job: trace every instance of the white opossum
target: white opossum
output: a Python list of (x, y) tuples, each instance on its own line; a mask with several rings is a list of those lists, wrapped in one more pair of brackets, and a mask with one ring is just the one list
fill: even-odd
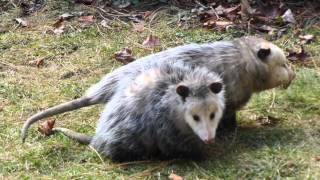
[(206, 68), (191, 68), (187, 66), (179, 64), (164, 63), (141, 73), (134, 79), (128, 78), (128, 83), (119, 87), (119, 89), (111, 99), (101, 115), (96, 131), (95, 135), (91, 137), (62, 128), (56, 128), (53, 130), (62, 132), (67, 136), (81, 143), (89, 144), (104, 156), (116, 161), (127, 161), (160, 158), (185, 158), (200, 159), (205, 157), (204, 145), (209, 143), (214, 140), (219, 122), (223, 114), (224, 106), (224, 92), (222, 79), (216, 74), (210, 71)]
[(94, 85), (87, 91), (86, 95), (78, 99), (55, 106), (38, 113), (29, 118), (25, 123), (22, 130), (22, 139), (25, 140), (27, 131), (30, 126), (37, 121), (50, 116), (87, 106), (100, 103), (107, 103), (117, 91), (128, 83), (123, 77), (135, 78), (138, 74), (149, 69), (158, 64), (169, 62), (174, 62), (187, 64), (193, 67), (206, 67), (209, 71), (216, 72), (222, 77), (225, 84), (226, 96), (226, 109), (222, 120), (220, 126), (234, 129), (236, 125), (235, 112), (247, 103), (253, 93), (280, 86), (288, 86), (295, 76), (295, 74), (289, 66), (283, 51), (277, 46), (263, 39), (249, 36), (229, 41), (221, 41), (203, 44), (192, 44), (180, 46), (141, 58), (133, 62), (119, 68), (105, 76), (101, 81)]

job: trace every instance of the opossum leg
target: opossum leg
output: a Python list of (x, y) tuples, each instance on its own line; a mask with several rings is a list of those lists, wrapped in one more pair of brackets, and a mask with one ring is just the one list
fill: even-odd
[(92, 139), (92, 137), (81, 133), (76, 132), (72, 130), (65, 128), (56, 127), (56, 128), (51, 129), (55, 132), (59, 132), (63, 134), (69, 138), (76, 141), (81, 144), (89, 145)]
[(234, 111), (225, 111), (221, 120), (218, 127), (217, 131), (217, 135), (221, 137), (223, 135), (227, 133), (231, 133), (235, 131), (237, 127), (236, 114), (236, 112)]
[(54, 115), (60, 114), (65, 112), (70, 111), (77, 109), (95, 104), (97, 104), (100, 102), (92, 101), (92, 98), (88, 97), (81, 97), (81, 98), (66, 102), (50, 108), (42, 111), (34, 115), (28, 119), (26, 121), (23, 126), (21, 133), (23, 143), (25, 141), (28, 129), (31, 125), (40, 120), (45, 118), (50, 117)]

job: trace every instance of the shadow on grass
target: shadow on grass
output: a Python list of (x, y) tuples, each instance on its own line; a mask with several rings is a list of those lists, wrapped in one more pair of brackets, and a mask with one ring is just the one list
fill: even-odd
[[(236, 156), (242, 153), (252, 151), (257, 151), (262, 148), (267, 147), (272, 149), (273, 148), (280, 146), (284, 147), (288, 145), (293, 146), (298, 145), (305, 136), (303, 130), (300, 128), (295, 127), (293, 128), (271, 127), (255, 126), (246, 126), (244, 127), (239, 127), (236, 133), (230, 134), (227, 138), (221, 139), (217, 139), (215, 144), (210, 147), (209, 154), (210, 157), (209, 160), (216, 160), (223, 159), (226, 157)], [(64, 160), (68, 161), (72, 161), (76, 160), (75, 152), (69, 149), (69, 148), (74, 149), (71, 147), (78, 143), (72, 142), (66, 144), (70, 147), (67, 148), (62, 145), (57, 146), (51, 145), (53, 149), (51, 150), (47, 149), (42, 155), (46, 156), (61, 155), (66, 158)], [(78, 146), (74, 148), (80, 153)], [(65, 136), (65, 141), (73, 141), (66, 138)]]

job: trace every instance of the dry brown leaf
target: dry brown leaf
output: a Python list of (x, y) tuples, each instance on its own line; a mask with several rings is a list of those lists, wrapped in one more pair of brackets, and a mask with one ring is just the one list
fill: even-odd
[(169, 179), (172, 180), (182, 180), (184, 179), (180, 176), (173, 173), (172, 172), (169, 176)]
[(303, 44), (307, 44), (314, 40), (315, 38), (315, 36), (310, 34), (306, 34), (308, 35), (300, 35), (299, 38), (301, 39), (301, 43)]
[(132, 55), (132, 50), (128, 49), (130, 48), (124, 47), (126, 48), (122, 48), (124, 49), (118, 52), (114, 54), (116, 55), (114, 56), (116, 60), (124, 64), (127, 64), (135, 60), (136, 59), (132, 57), (133, 53)]
[(41, 58), (38, 58), (34, 60), (29, 61), (28, 64), (32, 66), (35, 66), (39, 68), (44, 65), (44, 59), (46, 58), (43, 57), (39, 57)]
[(285, 10), (287, 11), (281, 16), (284, 22), (293, 23), (293, 24), (297, 22), (296, 21), (292, 12), (291, 9), (287, 9), (289, 10)]
[(154, 48), (152, 47), (159, 46), (161, 44), (160, 41), (160, 40), (157, 36), (149, 35), (146, 40), (142, 43), (142, 45), (149, 48)]
[(38, 127), (38, 131), (42, 134), (46, 136), (48, 136), (52, 134), (53, 134), (52, 128), (54, 127), (55, 121), (56, 120), (50, 119), (46, 121), (39, 125), (41, 126)]
[(23, 27), (28, 27), (29, 26), (29, 22), (21, 18), (15, 18), (15, 21), (20, 25)]
[(300, 52), (295, 52), (291, 50), (287, 50), (289, 51), (289, 55), (287, 57), (289, 61), (294, 62), (303, 62), (307, 61), (310, 56), (307, 52), (306, 53), (303, 46), (301, 46), (301, 48)]
[(133, 31), (141, 33), (144, 31), (145, 27), (144, 26), (144, 22), (139, 22), (141, 23), (133, 23)]
[(94, 22), (94, 18), (93, 20), (94, 16), (92, 15), (88, 15), (90, 16), (83, 16), (79, 17), (79, 20), (78, 21), (80, 22), (80, 26), (82, 27), (86, 27), (91, 26)]
[(103, 20), (100, 22), (101, 26), (106, 28), (110, 29), (112, 28), (108, 25), (108, 21), (104, 20)]
[(65, 20), (72, 19), (70, 18), (74, 17), (74, 15), (69, 13), (65, 13), (61, 15), (60, 14), (59, 18), (63, 18)]
[(143, 15), (144, 20), (145, 19), (149, 17), (153, 12), (151, 11), (145, 11)]
[(314, 160), (319, 162), (320, 160), (320, 156), (316, 156), (314, 159), (316, 159)]
[(57, 34), (58, 35), (63, 33), (64, 31), (65, 26), (64, 19), (63, 17), (60, 17), (58, 21), (53, 24), (54, 30), (53, 29), (54, 34)]

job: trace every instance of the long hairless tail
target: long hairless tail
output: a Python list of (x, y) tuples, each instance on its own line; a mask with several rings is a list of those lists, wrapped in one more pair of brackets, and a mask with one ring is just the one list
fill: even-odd
[(62, 128), (59, 127), (51, 129), (55, 132), (60, 132), (62, 133), (69, 138), (74, 140), (78, 142), (79, 143), (87, 145), (90, 144), (92, 137), (81, 133), (76, 132), (72, 130), (66, 128)]
[(92, 101), (91, 98), (87, 97), (82, 97), (68, 102), (63, 103), (58, 105), (42, 111), (34, 115), (28, 119), (27, 120), (24, 124), (21, 132), (22, 140), (24, 143), (27, 135), (28, 128), (34, 123), (44, 118), (50, 117), (54, 115), (77, 109), (95, 104), (100, 103), (96, 101)]

